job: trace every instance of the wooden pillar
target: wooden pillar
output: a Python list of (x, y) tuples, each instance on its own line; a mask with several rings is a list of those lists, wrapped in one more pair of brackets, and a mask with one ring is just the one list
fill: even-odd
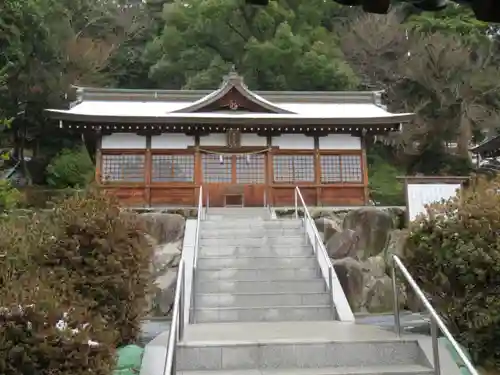
[[(200, 144), (200, 136), (195, 134), (195, 149), (194, 182), (197, 188), (193, 190), (194, 192), (193, 202), (195, 206), (197, 203), (197, 199), (199, 195), (199, 190), (203, 184), (202, 166), (201, 153), (199, 148)], [(208, 191), (204, 191), (203, 194), (206, 197), (202, 197), (202, 200), (206, 202), (206, 198), (208, 195)]]
[(146, 140), (145, 163), (145, 173), (144, 177), (145, 181), (145, 204), (149, 207), (151, 207), (151, 194), (152, 172), (152, 164), (151, 139), (151, 135), (146, 135)]
[(95, 170), (95, 181), (99, 186), (102, 182), (102, 150), (101, 152), (102, 144), (102, 136), (100, 133), (96, 141), (96, 146), (95, 163), (96, 161)]
[(321, 198), (322, 191), (321, 186), (321, 165), (319, 145), (319, 136), (315, 136), (314, 139), (314, 164), (316, 192), (316, 206), (320, 206), (322, 205)]
[(273, 158), (272, 139), (272, 135), (267, 135), (267, 146), (269, 150), (266, 154), (266, 173), (265, 177), (266, 181), (266, 198), (268, 206), (274, 206), (274, 202), (273, 179), (274, 175), (273, 168)]
[(370, 196), (369, 192), (368, 169), (368, 165), (366, 151), (366, 133), (363, 133), (360, 138), (361, 142), (362, 153), (362, 157), (361, 164), (363, 169), (363, 173), (364, 195), (364, 204), (367, 205), (369, 204)]

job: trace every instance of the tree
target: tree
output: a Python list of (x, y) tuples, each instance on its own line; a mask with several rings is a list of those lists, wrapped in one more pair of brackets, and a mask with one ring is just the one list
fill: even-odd
[(32, 139), (35, 143), (34, 149), (35, 157), (48, 130), (42, 111), (46, 108), (64, 105), (67, 100), (65, 94), (73, 83), (103, 85), (110, 80), (104, 71), (112, 54), (123, 40), (129, 38), (128, 31), (127, 16), (132, 8), (119, 3), (99, 0), (69, 0), (62, 3), (55, 0), (7, 0), (0, 5), (0, 70), (0, 119), (7, 119), (12, 125), (2, 139), (14, 147), (16, 156), (23, 164), (25, 174), (28, 171), (25, 164), (24, 149)]
[(431, 153), (437, 167), (426, 169), (438, 174), (442, 169), (440, 161), (436, 156), (448, 157), (447, 144), (457, 143), (457, 153), (462, 161), (469, 159), (468, 148), (474, 137), (496, 126), (500, 89), (498, 82), (500, 71), (491, 58), (491, 43), (472, 44), (470, 40), (466, 40), (448, 33), (437, 32), (424, 34), (417, 30), (409, 31), (402, 12), (397, 11), (385, 16), (364, 15), (352, 21), (343, 32), (344, 36), (341, 40), (343, 50), (349, 62), (362, 77), (365, 85), (372, 88), (385, 89), (389, 105), (393, 110), (414, 112), (418, 115), (412, 125), (406, 127), (402, 135), (392, 140), (404, 147), (406, 152), (416, 153), (420, 156), (425, 153)]
[(166, 26), (161, 35), (148, 45), (147, 57), (153, 64), (150, 71), (152, 79), (157, 82), (159, 87), (172, 88), (213, 88), (220, 84), (220, 78), (229, 71), (230, 66), (234, 64), (252, 88), (264, 90), (338, 90), (357, 87), (357, 80), (338, 47), (338, 39), (324, 25), (324, 13), (331, 14), (332, 4), (317, 0), (305, 3), (301, 1), (271, 1), (269, 6), (264, 9), (245, 7), (242, 2), (235, 0), (192, 0), (187, 7), (183, 2), (175, 2), (165, 10)]

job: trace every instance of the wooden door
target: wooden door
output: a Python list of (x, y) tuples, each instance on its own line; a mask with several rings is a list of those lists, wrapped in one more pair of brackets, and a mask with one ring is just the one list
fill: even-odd
[(235, 157), (235, 183), (242, 187), (244, 198), (244, 205), (250, 207), (264, 206), (266, 203), (266, 155), (263, 153), (258, 154), (236, 155)]
[(265, 193), (266, 191), (266, 154), (221, 155), (205, 153), (201, 155), (202, 163), (202, 179), (205, 191), (207, 191), (209, 205), (213, 207), (232, 206), (263, 206), (266, 201)]
[(202, 182), (207, 195), (208, 204), (213, 207), (221, 207), (225, 206), (224, 191), (233, 184), (233, 159), (231, 155), (222, 155), (207, 153), (201, 154), (202, 168)]

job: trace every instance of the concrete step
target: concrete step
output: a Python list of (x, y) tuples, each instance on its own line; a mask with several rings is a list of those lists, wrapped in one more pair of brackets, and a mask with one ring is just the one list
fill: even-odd
[(294, 280), (266, 281), (254, 281), (224, 280), (196, 282), (195, 289), (196, 293), (269, 293), (287, 293), (326, 292), (326, 286), (324, 280), (319, 279), (301, 280)]
[(224, 215), (246, 215), (261, 214), (265, 215), (266, 214), (270, 214), (270, 210), (266, 207), (210, 207), (207, 212), (211, 214)]
[(315, 306), (284, 306), (262, 307), (243, 307), (239, 306), (235, 307), (200, 308), (196, 308), (194, 312), (194, 319), (195, 323), (219, 322), (259, 322), (282, 321), (325, 321), (333, 319), (333, 313), (330, 305), (319, 305)]
[(177, 371), (209, 370), (213, 371), (222, 370), (251, 370), (255, 369), (268, 370), (299, 368), (307, 369), (318, 368), (360, 367), (365, 368), (372, 366), (398, 366), (419, 365), (428, 366), (428, 363), (423, 363), (423, 354), (416, 340), (411, 339), (394, 341), (381, 339), (376, 341), (312, 341), (264, 342), (229, 342), (181, 343), (177, 351)]
[(213, 256), (217, 257), (230, 256), (253, 256), (257, 257), (276, 256), (282, 257), (295, 256), (312, 256), (313, 250), (310, 245), (295, 246), (281, 245), (272, 245), (264, 247), (253, 245), (243, 245), (239, 246), (235, 245), (236, 246), (215, 247), (217, 246), (200, 246), (198, 255), (204, 257), (209, 257)]
[(325, 292), (302, 293), (292, 292), (286, 293), (227, 293), (195, 294), (195, 306), (207, 308), (216, 307), (229, 307), (233, 306), (252, 307), (294, 306), (305, 306), (328, 305), (330, 302), (330, 295)]
[(312, 256), (291, 256), (289, 257), (231, 257), (233, 258), (225, 257), (198, 257), (197, 269), (212, 269), (235, 268), (258, 268), (262, 269), (277, 268), (313, 268), (319, 266), (316, 258)]
[(291, 237), (304, 236), (303, 232), (299, 234), (297, 228), (272, 228), (268, 229), (264, 228), (248, 228), (240, 229), (242, 228), (230, 229), (206, 229), (201, 226), (200, 238), (237, 238), (241, 237), (250, 238), (260, 238), (264, 237), (273, 238), (287, 236)]
[(317, 267), (303, 268), (232, 268), (210, 269), (197, 269), (195, 277), (200, 282), (222, 280), (232, 279), (233, 280), (257, 281), (288, 280), (307, 280), (321, 277), (318, 265)]
[(265, 237), (249, 238), (244, 236), (229, 238), (200, 238), (199, 243), (203, 246), (226, 246), (230, 245), (237, 246), (247, 245), (252, 246), (267, 246), (272, 245), (293, 246), (298, 245), (300, 246), (308, 244), (308, 240), (303, 236), (300, 235), (296, 236), (289, 236)]
[(254, 229), (303, 229), (302, 221), (298, 220), (261, 220), (243, 219), (231, 218), (231, 219), (219, 221), (203, 220), (201, 224), (202, 230), (209, 229), (211, 230), (216, 229), (239, 229), (243, 230), (251, 228)]
[(197, 371), (184, 371), (180, 373), (183, 375), (435, 375), (434, 371), (428, 367), (417, 365), (405, 365), (383, 366), (374, 365), (365, 367), (334, 367), (299, 369), (295, 368), (287, 369), (269, 369), (261, 370), (257, 369), (247, 370)]

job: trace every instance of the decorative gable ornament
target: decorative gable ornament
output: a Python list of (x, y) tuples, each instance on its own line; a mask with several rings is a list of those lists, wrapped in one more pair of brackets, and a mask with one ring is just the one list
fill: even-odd
[(229, 104), (229, 108), (234, 111), (238, 109), (239, 107), (236, 101), (234, 100), (230, 100)]

